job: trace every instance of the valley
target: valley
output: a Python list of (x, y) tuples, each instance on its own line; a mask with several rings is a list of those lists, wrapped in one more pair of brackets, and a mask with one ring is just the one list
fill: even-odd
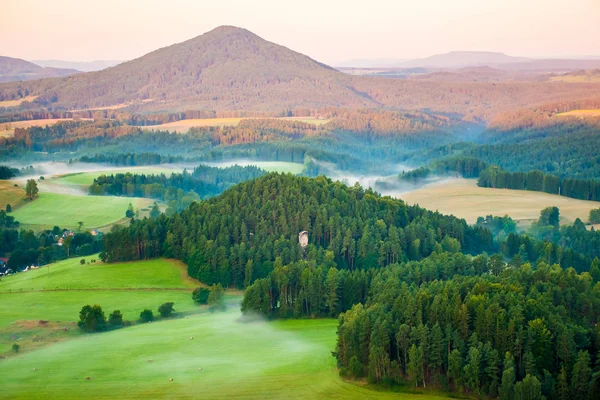
[(561, 215), (561, 223), (571, 224), (578, 218), (584, 222), (588, 221), (590, 210), (600, 208), (600, 202), (578, 200), (550, 194), (522, 190), (500, 189), (477, 187), (475, 179), (448, 179), (426, 185), (418, 189), (399, 194), (398, 197), (410, 204), (417, 204), (422, 207), (463, 218), (469, 223), (475, 223), (478, 217), (490, 215), (502, 216), (507, 215), (519, 223), (519, 227), (527, 227), (533, 221), (537, 220), (541, 209), (552, 206), (559, 207)]
[[(106, 4), (81, 8), (56, 0), (52, 13), (41, 0), (1, 5), (0, 47), (10, 54), (0, 58), (0, 399), (206, 399), (595, 400), (600, 398), (600, 65), (596, 9), (580, 0), (565, 13), (508, 2), (500, 7), (465, 1), (405, 4), (384, 1), (357, 7), (310, 0), (298, 7), (251, 2), (223, 3), (124, 1), (117, 9)], [(29, 20), (26, 31), (13, 21)], [(223, 24), (244, 23), (249, 29)]]

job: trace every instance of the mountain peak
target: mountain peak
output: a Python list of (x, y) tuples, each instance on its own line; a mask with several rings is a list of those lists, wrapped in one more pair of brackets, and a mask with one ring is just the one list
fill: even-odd
[(371, 100), (349, 88), (349, 77), (304, 55), (266, 40), (243, 28), (232, 26), (220, 26), (204, 34), (183, 42), (156, 50), (139, 58), (105, 70), (48, 82), (43, 85), (31, 85), (29, 92), (37, 96), (40, 102), (53, 102), (54, 106), (69, 109), (93, 108), (127, 104), (146, 111), (178, 111), (190, 109), (229, 110), (285, 110), (298, 107), (357, 106), (372, 105)]

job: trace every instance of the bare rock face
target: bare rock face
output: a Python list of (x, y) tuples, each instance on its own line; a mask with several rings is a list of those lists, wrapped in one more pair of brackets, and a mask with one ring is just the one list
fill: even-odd
[(308, 244), (308, 232), (307, 231), (303, 231), (298, 234), (299, 239), (299, 242), (300, 246), (304, 249)]

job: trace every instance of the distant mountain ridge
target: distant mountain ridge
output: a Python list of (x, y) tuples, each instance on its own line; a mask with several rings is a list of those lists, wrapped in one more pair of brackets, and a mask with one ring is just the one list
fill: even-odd
[(454, 51), (446, 53), (432, 56), (425, 58), (408, 61), (401, 66), (408, 68), (416, 67), (439, 68), (461, 68), (475, 66), (491, 66), (503, 64), (512, 64), (530, 61), (530, 59), (522, 57), (513, 57), (499, 52), (477, 51)]
[(8, 82), (32, 80), (46, 78), (68, 76), (80, 72), (80, 71), (73, 69), (51, 68), (45, 68), (25, 60), (4, 56), (0, 56), (0, 82)]
[[(420, 79), (402, 79), (377, 76), (355, 76), (341, 72), (302, 54), (263, 39), (243, 28), (223, 26), (189, 40), (156, 50), (141, 57), (97, 72), (82, 73), (62, 78), (0, 84), (0, 100), (17, 100), (26, 96), (35, 96), (35, 100), (24, 104), (23, 109), (62, 111), (106, 108), (129, 114), (161, 114), (194, 111), (226, 112), (230, 115), (247, 112), (257, 115), (283, 115), (294, 109), (303, 113), (329, 108), (419, 110), (429, 113), (449, 113), (462, 116), (469, 121), (490, 121), (496, 114), (536, 104), (589, 98), (600, 96), (600, 84), (594, 82), (574, 83), (525, 79), (520, 81), (511, 78), (514, 74), (483, 67), (454, 71), (450, 74), (431, 74)], [(507, 62), (506, 66), (515, 66), (513, 57), (489, 53), (487, 59)]]
[(32, 62), (42, 67), (56, 68), (67, 69), (73, 69), (78, 71), (87, 72), (97, 71), (105, 69), (125, 62), (125, 60), (97, 60), (85, 62), (77, 61), (51, 60), (32, 60)]

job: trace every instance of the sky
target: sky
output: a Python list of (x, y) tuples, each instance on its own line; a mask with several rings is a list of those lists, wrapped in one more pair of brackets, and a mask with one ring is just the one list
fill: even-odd
[(600, 56), (600, 0), (304, 0), (72, 0), (0, 0), (0, 54), (29, 60), (50, 59), (77, 61), (133, 59), (156, 49), (192, 38), (221, 25), (232, 25), (246, 28), (264, 38), (333, 65), (351, 59), (411, 59), (452, 51), (496, 51), (515, 56), (545, 57)]

